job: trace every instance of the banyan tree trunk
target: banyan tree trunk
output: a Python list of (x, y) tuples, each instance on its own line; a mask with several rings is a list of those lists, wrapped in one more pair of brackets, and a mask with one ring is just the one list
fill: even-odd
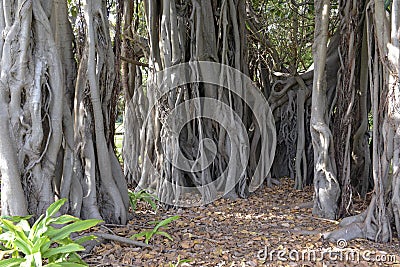
[[(6, 37), (0, 46), (1, 52), (0, 103), (1, 107), (0, 170), (2, 178), (2, 215), (23, 215), (28, 213), (38, 216), (57, 198), (69, 198), (62, 211), (84, 218), (101, 218), (109, 222), (125, 223), (128, 205), (127, 190), (123, 175), (108, 139), (108, 131), (109, 105), (114, 76), (113, 56), (106, 10), (106, 1), (84, 1), (81, 19), (81, 48), (73, 50), (74, 35), (68, 18), (67, 1), (3, 1), (0, 5), (0, 29)], [(75, 59), (79, 60), (78, 68)]]
[(367, 57), (366, 40), (364, 23), (365, 19), (365, 1), (340, 1), (340, 13), (341, 23), (338, 30), (341, 37), (340, 44), (338, 49), (340, 54), (340, 66), (336, 89), (335, 108), (331, 121), (337, 170), (337, 178), (341, 188), (341, 196), (339, 200), (339, 205), (338, 216), (340, 217), (351, 214), (352, 197), (355, 190), (366, 193), (368, 189), (370, 175), (369, 172), (370, 161), (368, 127), (368, 112), (369, 110), (367, 101), (368, 93), (368, 72), (366, 59)]
[[(216, 1), (177, 1), (173, 0), (155, 1), (145, 1), (146, 17), (150, 48), (147, 86), (137, 86), (133, 101), (129, 104), (133, 122), (130, 127), (141, 127), (139, 140), (128, 141), (138, 148), (129, 159), (132, 165), (127, 168), (139, 172), (138, 187), (155, 191), (163, 202), (173, 205), (193, 205), (207, 203), (222, 195), (233, 198), (246, 196), (257, 188), (267, 176), (274, 155), (275, 133), (272, 118), (265, 105), (258, 105), (258, 100), (263, 99), (260, 89), (248, 89), (251, 82), (245, 78), (236, 81), (232, 77), (244, 77), (247, 72), (247, 54), (245, 26), (242, 22), (245, 17), (244, 0)], [(172, 86), (168, 92), (160, 90), (159, 78), (163, 78), (164, 85)], [(217, 83), (204, 82), (211, 76), (216, 77)], [(259, 164), (246, 164), (251, 157)], [(225, 67), (206, 62), (225, 64)], [(242, 71), (241, 76), (232, 70)], [(254, 111), (262, 115), (258, 119)], [(182, 82), (187, 78), (187, 83)]]
[[(366, 211), (358, 215), (343, 219), (338, 230), (324, 234), (326, 238), (333, 240), (343, 239), (348, 240), (356, 238), (365, 238), (380, 242), (387, 242), (391, 240), (392, 234), (391, 221), (399, 232), (399, 173), (398, 169), (399, 149), (398, 135), (399, 127), (398, 109), (399, 103), (399, 82), (398, 78), (399, 68), (399, 38), (398, 34), (400, 26), (398, 17), (399, 1), (393, 1), (390, 7), (390, 23), (387, 19), (387, 11), (383, 1), (373, 1), (368, 4), (366, 10), (367, 39), (368, 51), (368, 71), (369, 89), (371, 97), (373, 122), (372, 131), (372, 173), (374, 188), (370, 204)], [(389, 171), (392, 164), (393, 172)]]
[(315, 0), (315, 35), (313, 48), (314, 66), (314, 75), (312, 95), (311, 118), (311, 124), (310, 128), (314, 150), (314, 180), (315, 194), (313, 213), (319, 216), (332, 219), (336, 218), (337, 210), (337, 203), (340, 193), (340, 189), (337, 177), (337, 171), (335, 162), (333, 141), (332, 134), (329, 127), (329, 110), (327, 107), (327, 83), (325, 70), (326, 66), (327, 48), (328, 28), (330, 9), (330, 0)]

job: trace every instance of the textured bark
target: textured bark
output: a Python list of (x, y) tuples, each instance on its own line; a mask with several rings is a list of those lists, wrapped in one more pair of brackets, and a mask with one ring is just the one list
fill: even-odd
[[(311, 102), (311, 93), (313, 84), (314, 70), (312, 69), (302, 74), (279, 79), (271, 86), (268, 100), (273, 111), (277, 130), (278, 142), (276, 153), (271, 171), (272, 177), (285, 177), (283, 176), (295, 177), (295, 187), (300, 190), (304, 185), (308, 185), (312, 184), (314, 175), (313, 156), (313, 149), (310, 132)], [(327, 106), (331, 111), (334, 104), (338, 69), (340, 65), (340, 61), (337, 47), (339, 46), (340, 36), (337, 32), (330, 40), (327, 52), (326, 68), (327, 86)], [(304, 126), (301, 121), (304, 115)], [(302, 144), (304, 138), (305, 145)], [(303, 106), (304, 111), (301, 110)]]
[[(139, 66), (140, 60), (144, 57), (148, 58), (149, 51), (148, 40), (145, 40), (138, 35), (139, 25), (134, 19), (133, 15), (138, 13), (140, 1), (130, 1), (124, 6), (123, 25), (122, 56), (125, 60), (121, 64), (122, 85), (124, 96), (125, 105), (124, 114), (124, 131), (123, 148), (122, 152), (124, 161), (124, 174), (129, 184), (136, 185), (137, 181), (137, 177), (140, 177), (140, 163), (138, 151), (142, 151), (145, 142), (142, 138), (141, 129), (144, 119), (142, 115), (147, 113), (148, 107), (148, 103), (142, 82), (142, 71)], [(131, 64), (136, 61), (138, 64)], [(136, 150), (136, 154), (131, 152)], [(147, 64), (140, 63), (143, 65)]]
[(316, 13), (315, 14), (315, 35), (313, 49), (314, 65), (314, 75), (312, 97), (311, 126), (310, 128), (314, 149), (314, 180), (315, 196), (313, 213), (324, 218), (335, 219), (337, 214), (337, 202), (340, 192), (340, 188), (337, 179), (337, 172), (335, 164), (334, 151), (332, 136), (328, 123), (329, 114), (327, 108), (327, 85), (325, 68), (327, 53), (328, 21), (329, 23), (330, 4), (328, 0), (314, 0)]
[(63, 107), (62, 100), (64, 92), (63, 75), (60, 58), (54, 40), (48, 15), (51, 11), (51, 7), (43, 6), (40, 1), (31, 1), (23, 2), (12, 1), (2, 3), (3, 12), (0, 19), (5, 22), (5, 41), (3, 45), (1, 71), (1, 91), (3, 98), (2, 108), (6, 111), (1, 120), (3, 135), (0, 154), (7, 159), (2, 161), (1, 171), (2, 175), (2, 211), (3, 215), (41, 214), (54, 199), (54, 194), (51, 184), (54, 177), (56, 161), (62, 138), (61, 126)]
[[(364, 84), (361, 89), (361, 77), (367, 82), (367, 68), (361, 68), (360, 60), (361, 56), (361, 51), (367, 52), (365, 43), (362, 51), (363, 39), (365, 1), (341, 1), (339, 13), (341, 17), (340, 31), (341, 39), (339, 49), (341, 63), (336, 90), (335, 111), (332, 117), (332, 131), (334, 138), (335, 157), (338, 172), (337, 177), (341, 187), (341, 197), (339, 201), (339, 208), (338, 215), (339, 217), (351, 214), (352, 194), (353, 194), (352, 181), (363, 183), (360, 177), (368, 181), (369, 179), (369, 167), (368, 127), (368, 112), (366, 108), (366, 88)], [(364, 90), (361, 95), (360, 89)], [(359, 99), (364, 96), (363, 100)], [(367, 62), (362, 62), (367, 65)]]
[(389, 99), (388, 115), (390, 123), (394, 133), (393, 140), (393, 157), (392, 161), (393, 173), (391, 188), (392, 192), (392, 197), (390, 201), (394, 219), (394, 223), (399, 239), (400, 237), (400, 114), (399, 110), (400, 104), (400, 85), (399, 81), (400, 65), (400, 20), (399, 16), (400, 8), (400, 0), (394, 0), (392, 5), (391, 38), (391, 44), (388, 52), (390, 61), (397, 73), (397, 75), (392, 75), (391, 80), (388, 97)]
[[(325, 234), (326, 238), (333, 240), (343, 239), (364, 238), (379, 242), (387, 242), (391, 240), (392, 236), (391, 222), (394, 222), (397, 232), (399, 228), (399, 218), (398, 201), (399, 197), (398, 170), (398, 127), (399, 123), (398, 114), (399, 98), (398, 94), (399, 52), (399, 22), (398, 15), (399, 1), (393, 1), (391, 8), (391, 24), (387, 19), (383, 1), (374, 1), (369, 4), (367, 8), (368, 57), (369, 81), (371, 95), (373, 122), (372, 172), (374, 187), (371, 203), (366, 211), (360, 215), (344, 219), (341, 224), (342, 228)], [(393, 174), (389, 171), (391, 164), (393, 168)], [(348, 235), (349, 231), (353, 234)]]
[(110, 222), (125, 223), (128, 205), (127, 190), (122, 172), (118, 170), (115, 157), (109, 139), (109, 106), (114, 73), (113, 56), (104, 1), (87, 1), (84, 6), (85, 24), (83, 40), (85, 44), (81, 51), (80, 66), (77, 71), (73, 47), (74, 37), (67, 13), (67, 1), (58, 0), (48, 2), (35, 0), (31, 1), (5, 1), (1, 2), (0, 26), (6, 37), (2, 45), (1, 63), (0, 104), (3, 110), (0, 121), (1, 127), (0, 153), (1, 161), (0, 171), (2, 176), (2, 215), (19, 215), (32, 214), (38, 217), (57, 197), (70, 199), (61, 211), (85, 218), (101, 218)]
[(84, 16), (87, 27), (84, 38), (84, 49), (85, 53), (80, 63), (78, 71), (79, 78), (77, 83), (75, 100), (80, 108), (75, 110), (76, 121), (74, 126), (78, 129), (75, 141), (77, 146), (82, 146), (83, 158), (88, 169), (83, 177), (89, 181), (84, 184), (88, 185), (83, 191), (85, 196), (96, 193), (98, 200), (92, 196), (82, 203), (84, 212), (88, 212), (87, 217), (97, 217), (101, 215), (106, 220), (121, 223), (126, 223), (126, 214), (129, 204), (126, 183), (121, 173), (112, 170), (116, 159), (109, 137), (109, 130), (110, 124), (108, 120), (110, 115), (109, 105), (112, 95), (111, 91), (114, 85), (114, 56), (108, 31), (109, 27), (105, 7), (105, 1), (88, 1), (83, 3)]
[[(147, 26), (150, 46), (149, 65), (150, 71), (147, 82), (147, 97), (143, 97), (143, 88), (136, 85), (135, 93), (129, 106), (127, 121), (132, 125), (141, 126), (140, 138), (132, 134), (124, 137), (134, 139), (123, 141), (132, 148), (137, 148), (134, 155), (128, 155), (128, 165), (126, 169), (133, 173), (140, 173), (138, 188), (145, 188), (156, 191), (161, 200), (167, 203), (186, 204), (178, 203), (180, 197), (185, 198), (185, 192), (181, 192), (181, 186), (191, 186), (199, 188), (199, 203), (208, 203), (221, 194), (232, 198), (247, 197), (251, 180), (255, 187), (267, 176), (266, 163), (256, 170), (255, 164), (240, 170), (241, 165), (228, 167), (230, 158), (236, 157), (242, 161), (250, 155), (261, 162), (268, 162), (271, 156), (266, 142), (262, 143), (266, 136), (263, 132), (271, 122), (266, 121), (260, 125), (256, 123), (253, 115), (240, 97), (215, 85), (203, 83), (182, 85), (160, 99), (157, 91), (148, 85), (155, 80), (156, 71), (160, 71), (184, 62), (210, 61), (229, 65), (247, 74), (247, 65), (246, 30), (242, 22), (245, 15), (245, 2), (233, 0), (223, 2), (213, 1), (182, 1), (166, 0), (161, 3), (157, 1), (145, 1)], [(207, 112), (207, 108), (198, 98), (201, 97), (216, 100), (230, 108), (235, 112), (228, 112), (223, 120), (230, 130), (239, 128), (241, 124), (252, 130), (236, 138), (229, 135), (228, 129), (209, 119), (201, 118)], [(177, 137), (172, 130), (177, 121), (197, 116), (201, 117), (189, 121)], [(186, 171), (177, 167), (181, 161), (179, 155), (183, 155), (193, 163), (193, 169), (202, 171)], [(241, 151), (237, 150), (248, 134), (250, 138), (250, 152), (245, 149)], [(180, 108), (176, 115), (176, 121), (169, 121), (165, 119), (182, 103), (184, 108)], [(225, 173), (229, 178), (220, 185), (212, 186), (213, 182)], [(151, 108), (148, 122), (144, 122), (139, 119)], [(208, 156), (216, 148), (215, 158), (210, 166)], [(192, 73), (200, 72), (194, 63)], [(173, 84), (176, 78), (171, 75), (169, 83)], [(140, 79), (140, 73), (136, 68), (136, 79)], [(234, 179), (238, 176), (239, 176), (237, 185)], [(129, 129), (130, 134), (135, 129)], [(140, 157), (142, 164), (138, 163)], [(222, 77), (227, 74), (221, 73)]]

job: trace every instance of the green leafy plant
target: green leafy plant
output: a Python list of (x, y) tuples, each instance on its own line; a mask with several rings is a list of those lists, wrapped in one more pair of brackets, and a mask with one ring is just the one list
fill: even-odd
[(177, 261), (178, 262), (174, 264), (170, 262), (169, 263), (169, 267), (178, 267), (182, 265), (180, 264), (187, 263), (188, 263), (192, 261), (193, 260), (187, 259), (180, 259), (180, 255), (178, 255)]
[(49, 206), (45, 215), (41, 215), (31, 227), (28, 220), (32, 216), (22, 217), (15, 216), (0, 218), (0, 267), (6, 267), (19, 266), (23, 267), (40, 266), (52, 267), (65, 266), (88, 266), (80, 257), (76, 252), (84, 250), (82, 243), (95, 238), (94, 236), (86, 236), (73, 241), (70, 237), (70, 234), (82, 231), (90, 228), (98, 224), (101, 220), (90, 219), (84, 220), (68, 215), (63, 215), (58, 217), (54, 217), (66, 200), (67, 199), (60, 199)]
[(167, 228), (168, 224), (180, 218), (180, 216), (176, 215), (160, 221), (157, 221), (151, 222), (148, 224), (156, 224), (156, 225), (152, 230), (148, 230), (140, 232), (131, 236), (131, 239), (139, 238), (141, 237), (145, 237), (145, 243), (148, 244), (151, 238), (155, 235), (160, 235), (165, 237), (172, 241), (173, 239), (171, 235), (164, 231), (160, 230), (161, 227)]
[(148, 203), (154, 211), (156, 211), (158, 206), (157, 205), (156, 201), (160, 200), (154, 195), (149, 193), (144, 190), (141, 190), (137, 192), (134, 192), (130, 190), (128, 190), (130, 202), (130, 204), (133, 210), (136, 210), (137, 206), (137, 204), (139, 201), (143, 201)]

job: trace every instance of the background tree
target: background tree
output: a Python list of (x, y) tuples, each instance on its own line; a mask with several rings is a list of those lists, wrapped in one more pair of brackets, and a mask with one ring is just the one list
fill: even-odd
[[(314, 155), (310, 133), (311, 103), (311, 93), (313, 82), (313, 71), (311, 47), (313, 43), (314, 25), (314, 4), (307, 1), (292, 1), (279, 4), (275, 1), (249, 1), (247, 8), (248, 12), (247, 27), (249, 31), (248, 39), (249, 43), (249, 65), (250, 75), (257, 83), (267, 97), (273, 111), (277, 132), (278, 140), (275, 158), (271, 173), (273, 177), (280, 177), (287, 176), (295, 178), (295, 188), (302, 189), (306, 185), (312, 184), (314, 175), (313, 159)], [(327, 66), (328, 94), (328, 103), (332, 103), (335, 93), (335, 86), (329, 86), (336, 83), (339, 60), (337, 48), (339, 34), (334, 35), (337, 23), (337, 3), (332, 0), (332, 10), (329, 22), (329, 37), (335, 37), (330, 39), (328, 50)]]

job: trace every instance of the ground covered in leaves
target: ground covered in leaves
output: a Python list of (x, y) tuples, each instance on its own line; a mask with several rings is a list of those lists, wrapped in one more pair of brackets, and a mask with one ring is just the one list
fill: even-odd
[[(320, 233), (337, 228), (338, 222), (313, 217), (311, 212), (312, 188), (309, 187), (302, 191), (294, 190), (292, 179), (281, 179), (282, 184), (271, 188), (262, 188), (247, 199), (229, 200), (223, 198), (203, 207), (164, 210), (160, 208), (155, 214), (146, 203), (140, 203), (131, 220), (127, 226), (105, 225), (94, 229), (98, 231), (128, 237), (145, 230), (149, 230), (155, 227), (148, 222), (164, 219), (179, 214), (179, 219), (170, 223), (168, 228), (162, 228), (173, 237), (172, 241), (160, 235), (154, 236), (149, 243), (154, 247), (150, 248), (136, 247), (113, 241), (96, 246), (89, 254), (82, 256), (92, 266), (177, 266), (178, 260), (190, 260), (190, 263), (183, 263), (178, 266), (400, 266), (400, 250), (399, 239), (394, 239), (390, 244), (379, 244), (364, 240), (356, 240), (335, 244), (321, 239)], [(362, 211), (368, 205), (368, 201), (355, 197), (355, 210)]]

